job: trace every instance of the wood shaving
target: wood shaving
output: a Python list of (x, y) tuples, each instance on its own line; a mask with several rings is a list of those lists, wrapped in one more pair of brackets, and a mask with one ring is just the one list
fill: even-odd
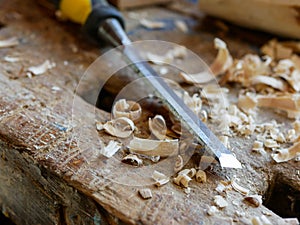
[(139, 158), (137, 157), (139, 156), (132, 154), (130, 154), (126, 156), (122, 159), (122, 162), (128, 163), (133, 165), (136, 166), (142, 166), (143, 164), (143, 160)]
[(152, 193), (150, 189), (149, 188), (145, 188), (143, 189), (139, 189), (138, 191), (140, 195), (143, 199), (148, 199), (152, 198)]
[(220, 208), (224, 208), (228, 206), (228, 202), (220, 195), (216, 195), (215, 197), (214, 195), (214, 202), (216, 205), (217, 206)]
[(196, 181), (202, 183), (206, 183), (207, 181), (207, 177), (205, 171), (201, 170), (198, 170), (195, 176), (196, 176)]
[(297, 138), (295, 129), (289, 129), (287, 132), (286, 136), (286, 140), (290, 142), (292, 142)]
[(12, 37), (4, 40), (0, 40), (0, 48), (6, 48), (15, 46), (19, 44), (19, 42), (17, 38), (16, 37)]
[(265, 139), (264, 144), (265, 147), (270, 148), (275, 148), (279, 147), (279, 146), (276, 140), (270, 139)]
[(101, 147), (100, 153), (105, 156), (109, 158), (113, 156), (121, 147), (121, 143), (111, 140), (112, 141), (109, 141), (108, 145), (102, 148)]
[(174, 155), (178, 153), (179, 145), (179, 143), (177, 139), (171, 140), (158, 140), (144, 139), (136, 137), (133, 137), (128, 146), (131, 153), (135, 153), (150, 156), (157, 156), (166, 157)]
[(300, 156), (300, 142), (295, 142), (290, 148), (286, 149), (281, 149), (277, 151), (278, 152), (271, 155), (274, 160), (278, 163), (285, 162), (297, 157), (299, 154)]
[(4, 59), (4, 61), (12, 63), (20, 61), (21, 59), (18, 57), (9, 56), (5, 56)]
[(256, 97), (252, 94), (251, 93), (247, 93), (244, 95), (239, 95), (238, 101), (238, 105), (237, 106), (241, 109), (246, 112), (249, 112), (251, 110), (255, 109), (255, 108), (257, 105), (257, 101)]
[(184, 166), (183, 159), (181, 155), (178, 155), (176, 159), (175, 165), (174, 168), (174, 172), (176, 172), (180, 171), (183, 167)]
[(219, 211), (216, 206), (210, 206), (208, 210), (207, 209), (207, 213), (209, 216), (213, 216), (217, 214), (218, 214)]
[(151, 132), (154, 136), (160, 140), (166, 139), (167, 127), (166, 123), (162, 115), (156, 115), (153, 119), (149, 118), (149, 128)]
[(211, 81), (216, 78), (212, 74), (207, 71), (203, 71), (195, 74), (187, 74), (183, 72), (180, 72), (179, 75), (183, 80), (185, 82), (189, 84), (202, 84), (207, 83)]
[(182, 46), (177, 46), (172, 49), (168, 51), (165, 55), (158, 55), (148, 52), (146, 54), (146, 58), (151, 62), (158, 65), (170, 64), (174, 59), (182, 58), (186, 57), (187, 53), (187, 51), (186, 47)]
[(251, 85), (255, 85), (262, 84), (267, 85), (279, 90), (284, 91), (287, 89), (285, 84), (282, 80), (272, 77), (260, 75), (257, 75), (250, 80), (251, 84)]
[(227, 71), (232, 65), (233, 61), (232, 57), (229, 52), (227, 48), (227, 46), (225, 42), (218, 38), (215, 38), (214, 41), (214, 45), (217, 50), (218, 48), (218, 52), (217, 56), (214, 61), (211, 65), (210, 68), (213, 74), (216, 76), (220, 75)]
[(181, 185), (186, 188), (187, 188), (189, 183), (192, 179), (191, 177), (190, 177), (186, 174), (178, 174), (178, 176), (173, 179), (173, 182), (178, 185), (180, 186)]
[(300, 95), (298, 94), (287, 94), (283, 95), (279, 95), (281, 96), (274, 95), (270, 95), (266, 96), (259, 95), (257, 96), (258, 104), (256, 104), (260, 107), (265, 107), (283, 111), (286, 112), (288, 117), (291, 118), (298, 118), (300, 115)]
[(292, 57), (291, 56), (293, 52), (293, 49), (287, 45), (284, 45), (279, 42), (275, 39), (273, 39), (261, 47), (261, 52), (271, 57), (276, 60), (281, 59)]
[(257, 141), (254, 141), (252, 148), (252, 150), (259, 152), (260, 152), (264, 151), (263, 142), (261, 141), (255, 140)]
[(157, 171), (154, 171), (152, 175), (153, 180), (154, 179), (156, 187), (157, 186), (161, 186), (167, 184), (169, 182), (169, 178), (164, 174)]
[(231, 182), (231, 184), (232, 188), (243, 195), (248, 195), (250, 191), (250, 190), (239, 185), (235, 180), (234, 178)]
[(260, 195), (250, 195), (245, 197), (244, 196), (244, 201), (248, 203), (254, 207), (258, 207), (262, 205), (262, 196)]
[(124, 99), (119, 99), (114, 105), (112, 109), (112, 112), (113, 118), (126, 117), (134, 121), (139, 119), (141, 115), (142, 111), (140, 104), (139, 104), (136, 102), (132, 101), (128, 101)]
[(103, 125), (103, 129), (109, 134), (116, 137), (122, 138), (126, 138), (130, 136), (133, 132), (135, 128), (133, 121), (126, 117), (121, 117), (114, 119), (107, 122)]
[(175, 26), (181, 31), (185, 33), (189, 32), (187, 31), (189, 30), (187, 25), (184, 21), (180, 20), (176, 20), (175, 22)]
[(32, 75), (40, 75), (44, 73), (48, 70), (56, 66), (56, 64), (55, 63), (51, 63), (49, 60), (45, 60), (42, 64), (35, 66), (30, 67), (27, 69), (28, 73), (27, 74), (30, 78), (31, 76)]
[(193, 178), (196, 174), (196, 169), (194, 168), (190, 168), (192, 169), (186, 169), (182, 170), (177, 174), (180, 175), (186, 175), (190, 177), (191, 178)]
[(151, 29), (161, 29), (165, 27), (166, 26), (164, 22), (154, 21), (153, 21), (146, 19), (141, 19), (140, 22), (140, 24), (146, 28)]

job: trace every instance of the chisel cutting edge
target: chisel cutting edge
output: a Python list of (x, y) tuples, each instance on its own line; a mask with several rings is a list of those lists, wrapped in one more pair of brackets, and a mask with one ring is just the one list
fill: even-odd
[(207, 150), (214, 155), (222, 167), (237, 168), (241, 168), (241, 164), (235, 157), (220, 141), (208, 128), (186, 105), (162, 79), (159, 79), (160, 76), (152, 69), (148, 63), (142, 61), (140, 56), (131, 46), (131, 42), (124, 30), (124, 22), (121, 15), (118, 10), (111, 6), (105, 0), (63, 0), (59, 1), (54, 1), (63, 14), (73, 21), (82, 24), (85, 31), (90, 35), (97, 39), (101, 38), (109, 42), (112, 46), (117, 47), (122, 45), (122, 48), (118, 48), (122, 53), (129, 64), (141, 77), (146, 78), (146, 82), (153, 87), (156, 96), (160, 98), (165, 106), (179, 119), (182, 124), (195, 138)]

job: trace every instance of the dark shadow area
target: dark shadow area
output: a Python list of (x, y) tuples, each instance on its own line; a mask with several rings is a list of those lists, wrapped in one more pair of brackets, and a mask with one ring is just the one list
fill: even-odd
[(298, 190), (285, 181), (278, 175), (275, 179), (273, 183), (270, 187), (265, 196), (265, 198), (264, 205), (278, 215), (284, 218), (293, 218), (297, 217), (300, 222), (300, 190)]
[(16, 225), (11, 221), (1, 213), (0, 214), (0, 224), (3, 225)]

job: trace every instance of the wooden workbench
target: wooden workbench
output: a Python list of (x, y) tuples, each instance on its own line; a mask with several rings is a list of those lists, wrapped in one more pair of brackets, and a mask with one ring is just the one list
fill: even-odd
[[(99, 110), (81, 98), (89, 99), (89, 93), (94, 92), (93, 80), (85, 84), (86, 89), (75, 90), (84, 72), (100, 53), (96, 44), (92, 42), (87, 42), (84, 36), (78, 32), (78, 27), (69, 23), (57, 21), (50, 10), (39, 5), (34, 1), (2, 0), (0, 11), (0, 39), (16, 36), (21, 44), (11, 48), (0, 49), (0, 188), (0, 205), (2, 212), (17, 224), (195, 224), (248, 224), (250, 216), (261, 216), (264, 212), (274, 224), (285, 224), (283, 220), (265, 207), (254, 208), (242, 203), (242, 195), (233, 191), (228, 194), (228, 202), (235, 202), (215, 216), (207, 216), (206, 211), (213, 203), (213, 197), (216, 193), (215, 188), (220, 180), (236, 175), (242, 184), (250, 188), (251, 192), (266, 196), (276, 183), (288, 184), (298, 194), (300, 190), (299, 163), (292, 161), (288, 163), (276, 164), (268, 157), (262, 157), (250, 152), (251, 141), (234, 137), (232, 150), (243, 165), (243, 170), (221, 170), (218, 166), (208, 174), (208, 182), (204, 184), (191, 182), (191, 191), (188, 195), (179, 187), (171, 183), (159, 188), (148, 184), (153, 193), (153, 198), (144, 201), (137, 192), (141, 183), (137, 180), (127, 185), (115, 181), (116, 176), (125, 179), (129, 175), (138, 173), (136, 169), (122, 164), (118, 161), (108, 160), (98, 154), (98, 150), (93, 147), (99, 145), (93, 137), (95, 130), (95, 115), (103, 121), (109, 118), (109, 114)], [(169, 9), (152, 7), (133, 11), (147, 17), (165, 21), (169, 26), (163, 30), (150, 31), (143, 28), (127, 13), (127, 30), (133, 40), (159, 39), (185, 45), (210, 63), (216, 54), (213, 48), (213, 37), (220, 36), (226, 40), (234, 56), (238, 57), (250, 51), (255, 51), (262, 42), (268, 39), (268, 35), (260, 34), (260, 39), (252, 39), (258, 35), (236, 28), (229, 31), (224, 30), (220, 24), (203, 18), (186, 15)], [(26, 68), (40, 64), (48, 59), (57, 65), (42, 75), (29, 78), (26, 74)], [(186, 34), (176, 29), (172, 24), (175, 19), (182, 19), (190, 26), (190, 32)], [(21, 58), (18, 62), (13, 63), (3, 60), (6, 55)], [(99, 137), (105, 143), (112, 138), (104, 133)], [(235, 214), (237, 210), (246, 213), (245, 217)]]

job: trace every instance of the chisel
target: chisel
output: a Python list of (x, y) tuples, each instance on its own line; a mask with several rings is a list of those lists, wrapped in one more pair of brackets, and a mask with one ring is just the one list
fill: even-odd
[(188, 107), (162, 79), (156, 79), (160, 76), (145, 62), (141, 62), (139, 54), (130, 46), (132, 43), (125, 32), (124, 27), (124, 21), (120, 12), (104, 0), (52, 0), (52, 1), (64, 16), (72, 21), (83, 25), (83, 30), (89, 35), (97, 39), (104, 39), (114, 47), (122, 46), (122, 48), (118, 48), (137, 74), (141, 77), (145, 78), (146, 82), (154, 89), (155, 95), (162, 100), (164, 105), (174, 114), (181, 123), (207, 151), (214, 155), (222, 167), (237, 168), (241, 168), (241, 164), (236, 158), (219, 140), (208, 128)]

